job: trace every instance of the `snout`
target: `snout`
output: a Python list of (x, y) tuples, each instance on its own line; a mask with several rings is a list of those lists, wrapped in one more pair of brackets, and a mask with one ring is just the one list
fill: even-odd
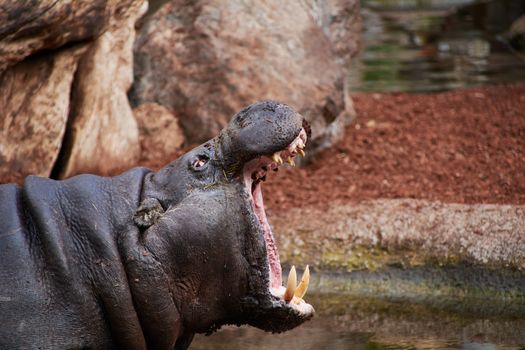
[(228, 126), (223, 130), (224, 138), (227, 139), (226, 145), (229, 150), (237, 156), (239, 161), (245, 162), (260, 156), (271, 155), (287, 147), (293, 140), (297, 138), (302, 130), (309, 132), (310, 128), (302, 115), (298, 113), (290, 107), (284, 104), (274, 101), (263, 101), (251, 105), (245, 108), (235, 115)]

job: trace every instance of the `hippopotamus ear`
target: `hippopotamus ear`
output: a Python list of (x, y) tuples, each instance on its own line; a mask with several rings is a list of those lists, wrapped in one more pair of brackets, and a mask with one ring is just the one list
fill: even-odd
[(155, 198), (145, 198), (140, 205), (136, 211), (133, 217), (134, 222), (139, 228), (143, 229), (147, 229), (158, 221), (165, 211), (158, 200)]

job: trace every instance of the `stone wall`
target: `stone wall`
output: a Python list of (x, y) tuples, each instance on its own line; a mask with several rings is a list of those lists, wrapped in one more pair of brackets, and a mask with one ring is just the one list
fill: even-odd
[(261, 99), (276, 99), (291, 105), (307, 117), (312, 125), (314, 143), (309, 146), (310, 150), (327, 147), (340, 136), (353, 115), (353, 106), (346, 90), (344, 62), (355, 53), (359, 44), (360, 27), (359, 2), (336, 0), (324, 1), (286, 2), (271, 0), (252, 2), (219, 0), (207, 1), (193, 1), (173, 0), (163, 5), (145, 22), (139, 33), (135, 48), (135, 79), (131, 95), (134, 105), (155, 101), (178, 114), (185, 134), (190, 142), (201, 142), (217, 134), (233, 114), (245, 106)]

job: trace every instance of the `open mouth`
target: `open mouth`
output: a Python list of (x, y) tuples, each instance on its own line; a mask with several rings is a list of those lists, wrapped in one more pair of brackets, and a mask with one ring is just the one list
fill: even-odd
[(309, 270), (307, 266), (298, 286), (295, 267), (292, 267), (289, 274), (286, 287), (282, 284), (282, 271), (279, 258), (279, 254), (271, 228), (268, 222), (264, 207), (261, 185), (266, 179), (269, 172), (278, 170), (280, 165), (287, 163), (292, 166), (295, 166), (294, 157), (297, 155), (305, 156), (304, 148), (306, 144), (307, 134), (303, 127), (295, 139), (284, 149), (275, 153), (270, 156), (261, 156), (245, 164), (243, 171), (244, 182), (247, 190), (250, 195), (251, 202), (262, 229), (266, 246), (269, 269), (269, 289), (271, 294), (283, 300), (291, 305), (300, 312), (304, 309), (305, 312), (313, 308), (303, 300), (305, 294), (309, 283)]

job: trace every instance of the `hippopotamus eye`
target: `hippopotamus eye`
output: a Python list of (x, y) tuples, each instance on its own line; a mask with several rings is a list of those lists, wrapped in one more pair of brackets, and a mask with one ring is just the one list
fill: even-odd
[(207, 163), (209, 159), (206, 155), (198, 155), (193, 159), (191, 164), (194, 169), (198, 169), (204, 167)]

